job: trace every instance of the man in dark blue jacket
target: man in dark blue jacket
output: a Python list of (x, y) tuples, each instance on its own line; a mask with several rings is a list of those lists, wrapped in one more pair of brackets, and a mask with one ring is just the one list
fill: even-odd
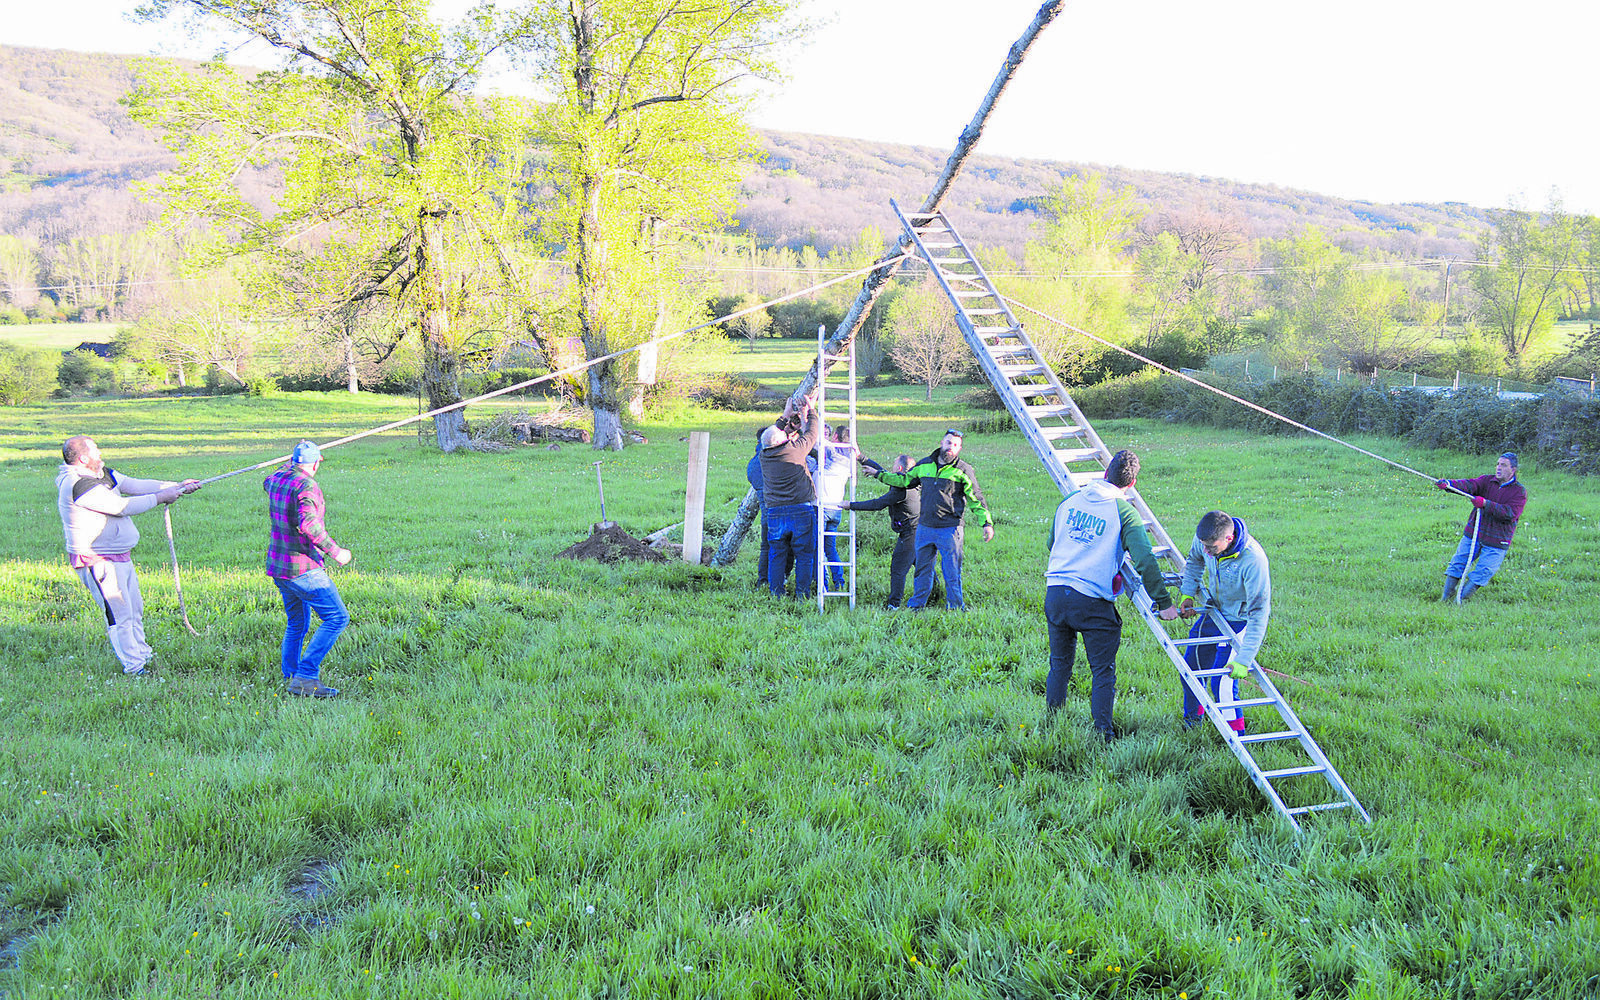
[[(888, 510), (891, 527), (898, 537), (891, 557), (889, 596), (884, 608), (891, 610), (901, 608), (906, 578), (914, 562), (916, 551), (916, 537), (920, 508), (920, 489), (916, 490), (895, 486), (873, 500), (848, 502), (843, 507), (848, 510), (861, 511)], [(902, 454), (895, 459), (890, 468), (893, 473), (903, 474), (909, 470), (911, 462), (907, 455)], [(881, 472), (881, 466), (874, 469)]]

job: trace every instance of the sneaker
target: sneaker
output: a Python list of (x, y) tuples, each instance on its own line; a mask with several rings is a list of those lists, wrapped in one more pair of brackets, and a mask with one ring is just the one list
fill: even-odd
[(1186, 715), (1182, 717), (1182, 724), (1184, 729), (1191, 730), (1202, 725), (1204, 720), (1202, 716), (1198, 715)]
[(145, 666), (142, 665), (133, 669), (124, 668), (123, 673), (128, 677), (145, 677), (153, 675), (153, 671)]
[(901, 610), (902, 605), (891, 603), (887, 603), (883, 605), (883, 610), (888, 611), (897, 611)]
[(1105, 743), (1110, 744), (1118, 739), (1122, 738), (1122, 733), (1114, 728), (1107, 730), (1097, 730), (1100, 736), (1104, 739)]
[(334, 698), (340, 693), (338, 689), (322, 685), (317, 678), (306, 678), (296, 677), (290, 681), (288, 688), (289, 693), (297, 696), (317, 698)]

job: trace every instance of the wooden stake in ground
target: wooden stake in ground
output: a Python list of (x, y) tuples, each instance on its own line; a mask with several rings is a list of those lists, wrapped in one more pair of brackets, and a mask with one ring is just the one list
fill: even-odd
[(683, 559), (695, 565), (701, 564), (703, 547), (703, 530), (709, 450), (709, 432), (695, 431), (689, 434), (689, 449), (684, 530)]
[[(919, 210), (923, 214), (937, 211), (944, 197), (976, 146), (989, 115), (1039, 34), (1062, 10), (1065, 0), (1046, 0), (1020, 37), (1010, 48), (1003, 64), (973, 119), (961, 133), (943, 171)], [(843, 356), (851, 347), (873, 306), (902, 262), (910, 244), (909, 236), (902, 234), (898, 244), (865, 279), (861, 291), (825, 347), (828, 356)], [(760, 507), (755, 492), (752, 488), (744, 497), (712, 560), (714, 566), (730, 565)], [(792, 400), (810, 394), (821, 373), (815, 364), (791, 395)]]

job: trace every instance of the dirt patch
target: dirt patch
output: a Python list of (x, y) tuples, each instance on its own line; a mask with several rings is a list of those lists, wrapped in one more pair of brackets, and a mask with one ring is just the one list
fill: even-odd
[(594, 560), (609, 564), (625, 561), (665, 562), (668, 558), (644, 542), (630, 535), (615, 524), (603, 527), (596, 527), (590, 537), (557, 554), (555, 558)]

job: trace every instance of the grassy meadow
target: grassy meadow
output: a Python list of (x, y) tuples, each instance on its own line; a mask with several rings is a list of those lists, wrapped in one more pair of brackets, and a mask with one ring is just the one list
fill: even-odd
[(60, 350), (69, 350), (84, 342), (109, 343), (114, 339), (121, 323), (84, 323), (74, 322), (15, 325), (0, 325), (0, 342), (12, 343), (25, 347), (42, 347)]
[[(712, 432), (707, 532), (718, 535), (741, 497), (758, 414), (689, 411), (618, 455), (577, 448), (443, 456), (407, 428), (330, 451), (322, 472), (332, 533), (356, 558), (335, 576), (353, 620), (323, 668), (343, 697), (315, 703), (282, 695), (277, 661), (283, 610), (261, 567), (266, 532), (260, 473), (228, 479), (178, 503), (173, 518), (194, 638), (180, 627), (160, 513), (141, 514), (138, 561), (158, 670), (151, 680), (121, 676), (90, 601), (65, 563), (52, 486), (62, 438), (94, 434), (112, 466), (146, 477), (206, 477), (274, 457), (302, 436), (325, 440), (415, 411), (407, 398), (292, 393), (286, 396), (68, 401), (0, 410), (0, 656), (0, 995), (11, 997), (607, 997), (1586, 998), (1600, 994), (1599, 736), (1600, 503), (1594, 481), (1524, 465), (1532, 502), (1499, 579), (1463, 608), (1435, 602), (1465, 508), (1419, 479), (1328, 443), (1132, 421), (1097, 426), (1106, 443), (1142, 453), (1141, 492), (1177, 536), (1213, 506), (1244, 517), (1271, 557), (1277, 592), (1262, 663), (1296, 677), (1281, 687), (1375, 820), (1314, 816), (1298, 838), (1269, 808), (1211, 730), (1182, 730), (1173, 670), (1131, 613), (1119, 661), (1116, 745), (1091, 738), (1082, 660), (1061, 726), (1039, 733), (1048, 650), (1042, 617), (1044, 530), (1058, 497), (1019, 436), (973, 433), (966, 445), (998, 521), (994, 543), (968, 542), (967, 613), (881, 613), (892, 538), (882, 517), (863, 516), (861, 608), (816, 612), (754, 590), (754, 543), (730, 569), (554, 560), (599, 518), (593, 462), (602, 462), (608, 515), (637, 537), (682, 519), (688, 431)], [(862, 443), (870, 455), (926, 454), (945, 426), (977, 416), (910, 386), (863, 391)], [(1492, 461), (1362, 438), (1358, 444), (1443, 477), (1488, 473)]]

